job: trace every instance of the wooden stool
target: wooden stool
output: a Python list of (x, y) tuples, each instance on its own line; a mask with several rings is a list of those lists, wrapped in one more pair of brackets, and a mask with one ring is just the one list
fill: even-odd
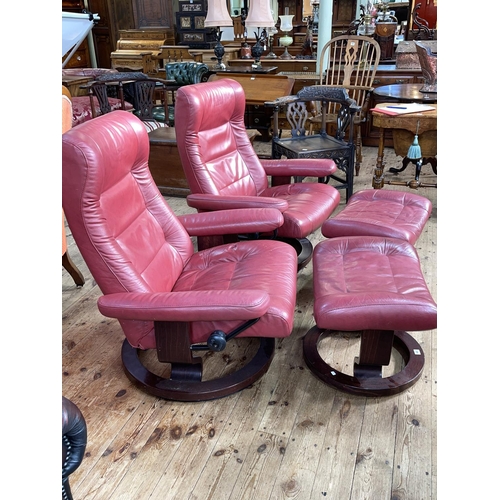
[[(327, 384), (348, 393), (364, 396), (386, 396), (401, 392), (415, 383), (422, 373), (425, 358), (421, 345), (405, 331), (416, 331), (429, 330), (437, 327), (437, 308), (423, 277), (417, 252), (411, 244), (403, 240), (381, 237), (355, 236), (336, 238), (322, 241), (314, 248), (313, 260), (314, 316), (317, 324), (304, 336), (303, 351), (306, 363), (313, 373)], [(318, 350), (318, 345), (325, 334), (334, 331), (361, 333), (359, 357), (355, 358), (353, 376), (341, 372), (324, 361)], [(393, 347), (402, 355), (404, 366), (401, 371), (386, 377), (382, 377), (382, 367), (389, 364)]]

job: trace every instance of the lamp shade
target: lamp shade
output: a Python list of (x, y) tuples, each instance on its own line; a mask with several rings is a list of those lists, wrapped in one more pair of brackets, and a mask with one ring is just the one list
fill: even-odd
[(274, 26), (275, 24), (271, 11), (270, 4), (270, 0), (249, 0), (250, 2), (248, 15), (245, 21), (245, 26), (248, 28), (261, 28)]
[(205, 27), (212, 27), (231, 26), (233, 25), (233, 21), (228, 12), (226, 0), (208, 0), (208, 6), (207, 13), (204, 24)]
[(292, 31), (293, 27), (292, 20), (294, 16), (295, 15), (280, 15), (279, 17), (281, 21), (280, 27), (281, 31), (286, 32)]

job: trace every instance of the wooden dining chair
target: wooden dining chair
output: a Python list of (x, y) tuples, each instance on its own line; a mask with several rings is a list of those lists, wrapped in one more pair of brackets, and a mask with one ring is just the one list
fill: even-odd
[[(320, 85), (338, 86), (347, 89), (350, 98), (354, 99), (360, 108), (354, 117), (355, 142), (356, 146), (355, 165), (355, 176), (359, 175), (362, 159), (362, 149), (361, 124), (365, 122), (368, 115), (370, 95), (373, 90), (373, 85), (381, 54), (380, 45), (372, 37), (353, 35), (341, 35), (331, 39), (322, 49), (320, 57)], [(327, 110), (326, 120), (328, 133), (334, 135), (331, 128), (335, 126), (337, 119), (336, 115), (338, 108), (337, 104), (331, 103)], [(313, 132), (320, 127), (323, 119), (322, 114), (320, 112), (309, 120), (309, 134)]]

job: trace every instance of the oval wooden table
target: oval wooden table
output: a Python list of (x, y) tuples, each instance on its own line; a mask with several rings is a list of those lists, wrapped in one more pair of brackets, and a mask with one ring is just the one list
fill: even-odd
[[(387, 184), (400, 185), (416, 189), (420, 187), (437, 187), (437, 183), (433, 184), (420, 182), (419, 178), (421, 167), (427, 163), (431, 164), (433, 171), (437, 176), (437, 104), (434, 104), (435, 109), (423, 112), (404, 114), (394, 116), (372, 111), (372, 117), (373, 125), (380, 128), (380, 135), (376, 167), (372, 183), (373, 188), (380, 189), (384, 187), (384, 134), (386, 129), (391, 129), (393, 133), (395, 153), (404, 158), (402, 168), (398, 169), (392, 168), (390, 172), (397, 173), (402, 172), (410, 162), (414, 162), (416, 166), (415, 179), (407, 182), (391, 180), (386, 182)], [(406, 156), (408, 149), (417, 133), (418, 127), (418, 138), (422, 153), (422, 158), (415, 160), (411, 160)], [(395, 104), (391, 102), (378, 104), (374, 109)]]
[(378, 97), (381, 97), (390, 101), (408, 102), (433, 103), (437, 103), (437, 93), (424, 93), (420, 92), (420, 87), (421, 89), (424, 83), (417, 83), (415, 84), (394, 84), (377, 87), (374, 89), (373, 94)]

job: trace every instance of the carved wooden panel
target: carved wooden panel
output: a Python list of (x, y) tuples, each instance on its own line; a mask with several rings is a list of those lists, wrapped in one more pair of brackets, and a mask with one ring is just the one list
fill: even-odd
[(136, 23), (136, 29), (142, 29), (168, 27), (173, 27), (174, 25), (172, 3), (174, 3), (170, 1), (154, 0), (133, 0), (133, 6)]
[(333, 26), (349, 26), (350, 22), (354, 20), (356, 16), (356, 0), (335, 0), (333, 7)]

